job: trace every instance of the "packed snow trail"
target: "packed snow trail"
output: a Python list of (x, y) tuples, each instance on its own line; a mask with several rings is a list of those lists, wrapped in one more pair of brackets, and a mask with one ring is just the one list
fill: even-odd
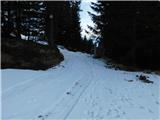
[[(65, 60), (61, 64), (46, 71), (19, 70), (13, 69), (9, 69), (1, 70), (2, 76), (2, 119), (22, 119), (38, 120), (57, 119), (146, 119), (160, 119), (160, 76), (153, 74), (147, 74), (140, 72), (131, 72), (116, 70), (110, 68), (104, 67), (107, 65), (102, 61), (97, 59), (93, 59), (91, 55), (86, 54), (78, 52), (72, 52), (65, 49), (60, 49), (64, 56)], [(155, 82), (152, 84), (142, 83), (141, 81), (137, 80), (136, 76), (142, 74), (148, 75), (150, 80)], [(132, 80), (132, 82), (128, 81)]]

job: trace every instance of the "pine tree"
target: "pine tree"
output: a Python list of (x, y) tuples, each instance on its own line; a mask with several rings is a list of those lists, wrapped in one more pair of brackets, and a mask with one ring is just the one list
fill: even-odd
[(15, 32), (15, 26), (16, 22), (15, 20), (16, 16), (15, 18), (16, 14), (16, 2), (10, 1), (2, 1), (1, 4), (2, 8), (1, 6), (1, 31), (2, 37), (11, 37), (10, 33), (11, 34), (14, 30)]
[[(54, 43), (63, 45), (68, 48), (73, 49), (75, 49), (80, 50), (81, 38), (81, 33), (80, 35), (81, 30), (80, 25), (80, 18), (79, 14), (80, 10), (80, 1), (58, 1), (54, 2), (52, 1), (48, 1), (47, 4), (47, 14), (49, 17), (49, 14), (53, 14), (54, 23), (53, 26), (53, 33), (47, 32), (48, 36), (49, 34), (53, 34), (54, 38), (52, 39), (55, 39), (50, 41), (54, 41)], [(49, 24), (48, 17), (47, 18), (47, 27), (45, 28), (49, 29), (51, 25)]]
[(46, 17), (45, 12), (46, 9), (44, 4), (43, 3), (45, 2), (27, 1), (3, 1), (2, 4), (2, 25), (1, 23), (2, 29), (2, 37), (10, 37), (10, 33), (15, 34), (17, 39), (21, 39), (21, 34), (29, 37), (28, 38), (28, 39), (32, 36), (32, 39), (30, 40), (36, 40), (34, 38), (43, 39), (43, 38), (45, 35), (45, 15)]
[(21, 30), (23, 34), (23, 35), (28, 36), (28, 40), (32, 40), (34, 41), (41, 40), (41, 41), (45, 39), (45, 18), (46, 14), (45, 16), (46, 7), (44, 3), (45, 2), (26, 1), (28, 2), (23, 2), (23, 6), (22, 17), (21, 26), (23, 29)]
[(79, 16), (80, 8), (80, 3), (82, 2), (78, 1), (72, 1), (71, 4), (71, 22), (70, 35), (71, 33), (69, 44), (71, 48), (75, 49), (80, 50), (81, 37), (80, 32), (81, 34), (80, 21), (80, 14)]
[[(63, 44), (63, 45), (65, 44), (64, 37), (69, 30), (68, 29), (66, 26), (67, 26), (69, 22), (67, 22), (71, 20), (67, 19), (70, 14), (67, 14), (69, 11), (70, 6), (68, 1), (48, 1), (46, 2), (47, 6), (47, 10), (46, 25), (46, 31), (48, 38), (49, 36), (49, 35), (53, 34), (53, 39), (49, 40), (49, 43), (52, 44), (58, 43), (59, 44)], [(53, 23), (52, 27), (50, 24), (50, 20), (49, 17), (52, 13), (53, 17)], [(51, 26), (53, 29), (53, 33), (50, 33)]]
[(107, 2), (103, 1), (99, 1), (96, 3), (92, 3), (91, 7), (94, 11), (98, 13), (99, 14), (88, 13), (91, 15), (92, 19), (95, 24), (95, 28), (90, 28), (98, 35), (100, 35), (100, 39), (103, 44), (103, 45), (106, 50), (106, 55), (111, 58), (117, 61), (125, 64), (136, 65), (143, 67), (153, 67), (152, 62), (157, 61), (156, 57), (159, 58), (160, 52), (160, 50), (156, 46), (160, 46), (159, 41), (159, 24), (158, 20), (160, 16), (159, 14), (160, 2), (158, 1), (147, 2), (139, 1), (124, 1), (126, 2), (111, 1)]

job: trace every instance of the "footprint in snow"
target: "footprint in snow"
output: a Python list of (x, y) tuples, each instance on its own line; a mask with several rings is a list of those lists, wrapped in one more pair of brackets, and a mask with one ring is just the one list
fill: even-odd
[(154, 97), (154, 94), (152, 94), (150, 95)]
[(116, 109), (113, 110), (118, 114), (119, 114), (119, 111)]
[(75, 85), (78, 85), (79, 83), (80, 82), (75, 82)]
[(122, 114), (125, 115), (126, 114), (124, 110)]
[(154, 102), (158, 105), (159, 105), (159, 102), (158, 101)]
[(94, 111), (90, 111), (92, 112), (88, 111), (88, 115), (92, 118), (94, 117)]
[(92, 95), (90, 95), (91, 100), (92, 99)]
[(109, 90), (111, 95), (113, 92), (110, 88)]
[(125, 101), (123, 96), (120, 100), (123, 102), (125, 102)]
[(94, 107), (98, 105), (98, 103), (97, 102), (93, 100), (92, 105)]
[(63, 68), (65, 68), (65, 66), (63, 65), (60, 66)]
[(154, 112), (150, 109), (148, 109), (149, 114), (150, 113), (152, 113)]
[(99, 111), (102, 111), (104, 109), (101, 107), (99, 107)]
[(67, 95), (71, 95), (71, 92), (66, 92)]
[(112, 110), (110, 108), (107, 112), (107, 116), (109, 116), (111, 114)]
[(85, 98), (84, 101), (87, 102), (87, 98)]
[(110, 94), (114, 93), (112, 91), (112, 89), (104, 87), (104, 89), (110, 93)]
[(38, 118), (42, 120), (44, 120), (45, 119), (43, 115), (39, 115)]
[(120, 118), (120, 115), (116, 115), (115, 118)]
[(99, 99), (99, 97), (96, 97), (96, 99)]
[(145, 109), (144, 106), (140, 106), (139, 108), (141, 109)]
[(118, 106), (119, 111), (121, 108), (121, 106)]

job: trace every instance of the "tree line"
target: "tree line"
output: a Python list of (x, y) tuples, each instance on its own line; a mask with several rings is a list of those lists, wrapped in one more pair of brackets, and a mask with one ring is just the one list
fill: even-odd
[(86, 51), (90, 52), (91, 51), (86, 49), (86, 44), (89, 46), (88, 40), (82, 38), (81, 36), (80, 17), (79, 13), (81, 10), (80, 11), (80, 6), (81, 2), (79, 1), (2, 1), (1, 4), (2, 8), (1, 9), (1, 30), (2, 38), (9, 38), (13, 37), (17, 39), (17, 40), (21, 40), (23, 39), (36, 42), (39, 41), (43, 41), (48, 42), (49, 46), (54, 46), (58, 44), (62, 45), (69, 49), (76, 50)]
[[(160, 7), (160, 1), (126, 1), (122, 2), (118, 1), (97, 1), (96, 3), (92, 2), (91, 7), (95, 13), (89, 13), (92, 19), (95, 24), (95, 27), (90, 27), (89, 25), (90, 30), (94, 32), (96, 39), (99, 43), (99, 47), (103, 48), (105, 56), (119, 63), (120, 63), (132, 66), (137, 66), (143, 68), (148, 68), (159, 69), (160, 67), (159, 60), (160, 62), (160, 21), (159, 23), (160, 17), (159, 11)], [(91, 53), (93, 48), (93, 39), (88, 40), (86, 37), (82, 38), (81, 36), (80, 17), (80, 10), (81, 1), (1, 1), (1, 32), (2, 42), (6, 42), (4, 38), (15, 38), (19, 40), (25, 39), (26, 40), (35, 42), (42, 41), (46, 42), (52, 47), (58, 44), (62, 45), (69, 49), (78, 51), (77, 50), (86, 52)], [(95, 42), (95, 36), (94, 39)]]
[(155, 69), (155, 68), (159, 69), (160, 67), (160, 62), (159, 64), (160, 58), (160, 14), (160, 2), (158, 1), (123, 1), (125, 2), (119, 1), (99, 1), (96, 3), (92, 2), (91, 7), (96, 13), (89, 13), (96, 27), (92, 28), (91, 26), (90, 29), (97, 35), (98, 35), (97, 39), (101, 41), (100, 42), (105, 50), (105, 56), (106, 56), (119, 63), (122, 63), (127, 65), (136, 66), (143, 68), (151, 68)]

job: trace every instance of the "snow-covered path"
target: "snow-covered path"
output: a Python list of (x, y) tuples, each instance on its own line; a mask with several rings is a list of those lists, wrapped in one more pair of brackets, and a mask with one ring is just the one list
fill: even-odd
[[(160, 119), (160, 76), (153, 74), (144, 74), (148, 75), (150, 80), (154, 81), (154, 84), (149, 84), (143, 83), (136, 79), (136, 75), (143, 74), (140, 72), (131, 72), (121, 71), (108, 68), (104, 67), (107, 66), (102, 61), (92, 58), (92, 56), (78, 52), (71, 52), (61, 48), (61, 51), (64, 55), (65, 59), (60, 65), (45, 71), (19, 70), (15, 70), (11, 69), (1, 70), (2, 76), (2, 119), (20, 119), (18, 120), (26, 119), (36, 120), (57, 119), (146, 119)], [(134, 80), (131, 82), (127, 81)]]

